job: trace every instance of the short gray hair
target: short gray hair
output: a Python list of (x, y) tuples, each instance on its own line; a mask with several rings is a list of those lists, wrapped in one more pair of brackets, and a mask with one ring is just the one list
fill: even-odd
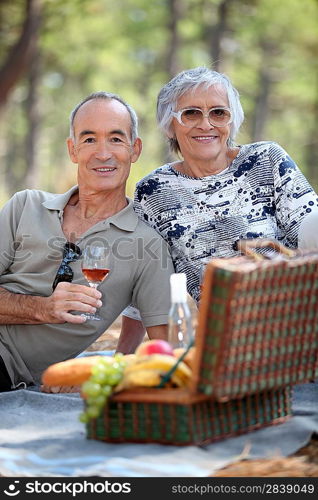
[(131, 140), (133, 144), (138, 136), (138, 118), (136, 113), (132, 107), (122, 99), (119, 95), (103, 91), (92, 93), (80, 102), (72, 111), (70, 115), (70, 136), (73, 140), (75, 139), (74, 132), (74, 120), (77, 113), (80, 108), (87, 102), (91, 100), (100, 99), (106, 99), (104, 100), (112, 99), (116, 100), (125, 106), (130, 116), (131, 120)]
[[(221, 85), (226, 91), (232, 118), (232, 122), (230, 126), (230, 135), (228, 141), (228, 146), (233, 146), (235, 138), (244, 119), (244, 113), (241, 105), (238, 91), (235, 89), (227, 76), (204, 67), (199, 67), (183, 71), (173, 78), (160, 90), (157, 100), (157, 118), (159, 126), (165, 134), (169, 137), (171, 134), (172, 111), (176, 111), (177, 100), (184, 94), (189, 91), (195, 91), (198, 87), (202, 85), (206, 88), (216, 85)], [(175, 138), (169, 138), (170, 147), (172, 151), (176, 152), (180, 151), (178, 143)]]

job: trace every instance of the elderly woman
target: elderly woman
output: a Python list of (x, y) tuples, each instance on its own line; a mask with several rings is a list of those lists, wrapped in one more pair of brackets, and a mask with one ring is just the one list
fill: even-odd
[[(317, 195), (295, 163), (281, 146), (274, 142), (262, 142), (240, 145), (236, 144), (235, 138), (243, 121), (244, 115), (238, 93), (226, 76), (204, 67), (199, 67), (181, 72), (161, 89), (157, 102), (157, 117), (160, 127), (168, 139), (171, 150), (179, 155), (179, 159), (158, 168), (138, 182), (135, 193), (135, 209), (141, 219), (153, 227), (169, 244), (176, 271), (186, 273), (189, 293), (197, 303), (200, 297), (200, 278), (204, 264), (208, 259), (216, 257), (230, 257), (237, 254), (236, 243), (240, 238), (271, 237), (292, 248), (297, 247), (299, 225), (311, 212), (318, 212), (318, 202)], [(121, 341), (129, 334), (124, 316)], [(141, 327), (135, 323), (135, 333)], [(134, 317), (126, 310), (124, 314)]]

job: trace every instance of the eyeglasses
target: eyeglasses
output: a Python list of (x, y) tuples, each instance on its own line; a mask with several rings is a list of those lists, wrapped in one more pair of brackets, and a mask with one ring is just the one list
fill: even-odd
[(81, 249), (75, 244), (71, 242), (67, 242), (64, 246), (63, 254), (63, 258), (55, 277), (52, 287), (54, 291), (59, 282), (72, 282), (74, 274), (72, 269), (68, 264), (78, 259), (81, 255)]
[(172, 114), (178, 121), (182, 125), (189, 127), (194, 127), (198, 125), (202, 121), (204, 117), (208, 119), (210, 125), (217, 127), (222, 127), (226, 126), (230, 124), (232, 120), (231, 112), (228, 108), (220, 107), (212, 107), (205, 114), (200, 108), (191, 107), (180, 110), (176, 112), (172, 112)]

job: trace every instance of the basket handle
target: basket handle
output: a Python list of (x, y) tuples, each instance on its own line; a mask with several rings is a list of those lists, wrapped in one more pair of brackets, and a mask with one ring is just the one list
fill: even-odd
[(170, 368), (168, 372), (167, 372), (163, 375), (161, 375), (161, 382), (155, 387), (160, 388), (162, 388), (171, 378), (171, 377), (176, 370), (180, 363), (186, 356), (194, 344), (194, 338), (193, 336), (185, 350), (181, 355), (178, 359), (177, 357), (175, 364)]
[(265, 258), (263, 255), (259, 254), (254, 251), (257, 248), (272, 248), (278, 252), (289, 257), (293, 257), (296, 253), (295, 251), (286, 247), (280, 243), (278, 241), (264, 238), (256, 238), (252, 239), (242, 239), (237, 242), (237, 247), (240, 252), (245, 255), (253, 258), (256, 260), (264, 260)]

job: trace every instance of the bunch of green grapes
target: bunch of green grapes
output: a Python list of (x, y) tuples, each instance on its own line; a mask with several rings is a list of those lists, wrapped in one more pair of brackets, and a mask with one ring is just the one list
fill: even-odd
[(81, 413), (79, 418), (82, 423), (87, 423), (91, 419), (99, 416), (109, 397), (112, 393), (115, 386), (121, 381), (126, 363), (125, 363), (123, 354), (115, 354), (113, 364), (103, 357), (93, 366), (91, 376), (82, 386), (82, 392), (85, 398), (85, 410)]

